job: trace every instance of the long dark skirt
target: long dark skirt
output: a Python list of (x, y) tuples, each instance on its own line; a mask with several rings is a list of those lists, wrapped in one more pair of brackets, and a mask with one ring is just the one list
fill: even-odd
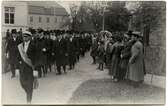
[(128, 62), (130, 60), (126, 59), (122, 59), (120, 60), (119, 69), (120, 69), (119, 78), (121, 80), (125, 79), (125, 76), (127, 72)]
[(109, 72), (110, 70), (109, 74), (117, 78), (119, 77), (120, 69), (119, 68), (119, 64), (120, 60), (119, 56), (115, 55), (113, 55), (110, 68)]

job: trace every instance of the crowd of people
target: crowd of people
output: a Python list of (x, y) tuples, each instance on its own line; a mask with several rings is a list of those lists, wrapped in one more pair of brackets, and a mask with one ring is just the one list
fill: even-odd
[(107, 33), (104, 33), (98, 36), (99, 37), (94, 37), (93, 40), (91, 52), (91, 55), (93, 60), (93, 64), (99, 63), (98, 68), (99, 70), (103, 71), (105, 65), (108, 69), (108, 74), (111, 75), (111, 79), (115, 82), (117, 82), (123, 80), (129, 80), (134, 87), (138, 87), (140, 84), (140, 83), (144, 81), (144, 75), (146, 74), (145, 69), (144, 58), (144, 54), (143, 39), (142, 35), (138, 32), (129, 31), (126, 33), (115, 33), (106, 37)]
[(37, 76), (38, 78), (45, 77), (48, 72), (55, 71), (57, 75), (66, 74), (67, 72), (67, 68), (70, 70), (74, 69), (77, 62), (79, 62), (80, 58), (85, 56), (85, 53), (90, 51), (90, 56), (92, 57), (93, 63), (91, 64), (98, 64), (97, 70), (98, 69), (102, 71), (106, 68), (108, 69), (108, 74), (111, 75), (111, 79), (116, 82), (127, 79), (131, 81), (134, 87), (138, 87), (140, 83), (144, 80), (145, 69), (144, 60), (144, 51), (142, 41), (142, 37), (140, 33), (131, 31), (128, 31), (128, 33), (118, 33), (108, 34), (107, 32), (101, 33), (82, 32), (70, 30), (67, 31), (63, 30), (52, 30), (34, 29), (30, 29), (26, 31), (13, 29), (10, 33), (9, 29), (6, 33), (6, 41), (5, 45), (6, 49), (6, 55), (12, 74), (11, 78), (14, 78), (16, 73), (15, 74), (16, 69), (20, 69), (20, 79), (21, 85), (25, 91), (27, 95), (27, 102), (31, 102), (33, 89), (34, 75), (34, 70), (38, 72)]
[[(57, 74), (60, 75), (62, 74), (61, 67), (63, 68), (64, 73), (66, 73), (66, 66), (68, 65), (70, 70), (73, 69), (74, 69), (76, 62), (78, 62), (80, 57), (84, 57), (85, 53), (86, 52), (90, 50), (91, 45), (92, 41), (91, 38), (91, 34), (88, 32), (67, 31), (61, 30), (57, 30), (45, 31), (41, 29), (35, 30), (34, 31), (33, 29), (29, 31), (32, 33), (31, 39), (32, 38), (33, 45), (35, 46), (35, 50), (33, 51), (34, 55), (33, 62), (34, 65), (36, 70), (38, 70), (39, 74), (39, 77), (45, 76), (46, 75), (48, 71), (52, 71), (52, 67), (57, 66)], [(14, 71), (17, 67), (19, 62), (17, 56), (18, 58), (18, 54), (17, 45), (22, 42), (22, 36), (21, 31), (17, 32), (16, 30), (12, 30), (11, 32), (11, 36), (7, 38), (7, 42), (6, 53), (8, 56), (9, 54), (11, 67), (12, 73), (12, 77), (15, 77), (15, 71)]]

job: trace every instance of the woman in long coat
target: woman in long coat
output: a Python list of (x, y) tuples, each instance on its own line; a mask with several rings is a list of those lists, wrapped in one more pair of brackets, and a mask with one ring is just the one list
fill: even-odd
[(128, 40), (124, 42), (124, 47), (122, 51), (121, 52), (121, 59), (119, 67), (120, 67), (120, 72), (121, 70), (119, 77), (120, 81), (121, 80), (125, 79), (125, 77), (128, 67), (128, 63), (131, 56), (131, 48), (133, 44), (133, 42), (132, 41), (128, 41)]
[(112, 55), (111, 66), (110, 65), (109, 73), (114, 81), (117, 82), (120, 74), (120, 70), (119, 66), (120, 60), (122, 58), (120, 58), (122, 47), (123, 49), (122, 41), (121, 43), (122, 39), (120, 36), (117, 36), (116, 40), (117, 40), (113, 45), (112, 52), (111, 50)]
[(138, 87), (140, 82), (143, 82), (144, 80), (144, 70), (143, 55), (143, 47), (142, 43), (138, 40), (136, 39), (140, 36), (137, 34), (135, 34), (131, 37), (133, 38), (131, 39), (136, 41), (133, 45), (131, 49), (131, 56), (129, 60), (129, 69), (127, 75), (129, 76), (127, 76), (129, 80), (131, 80), (133, 83), (134, 87)]

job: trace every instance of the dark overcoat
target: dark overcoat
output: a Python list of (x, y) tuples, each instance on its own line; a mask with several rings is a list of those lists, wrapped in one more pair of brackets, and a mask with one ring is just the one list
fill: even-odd
[[(43, 37), (42, 39), (36, 39), (36, 54), (37, 54), (35, 58), (35, 66), (39, 66), (46, 65), (47, 61), (47, 52), (48, 48), (47, 47), (46, 41)], [(46, 51), (43, 51), (43, 49), (46, 49)]]
[(112, 72), (108, 73), (118, 78), (119, 76), (120, 70), (119, 65), (120, 61), (120, 57), (121, 51), (123, 47), (121, 43), (116, 42), (116, 43), (113, 44), (112, 53), (113, 51), (112, 56), (111, 65), (110, 68), (111, 68), (110, 71)]
[(9, 53), (9, 63), (14, 64), (18, 64), (18, 60), (17, 57), (19, 52), (17, 47), (19, 43), (20, 45), (21, 41), (21, 40), (17, 38), (16, 39), (15, 41), (12, 37), (11, 39), (9, 39), (6, 50), (6, 53)]
[(47, 60), (47, 64), (50, 64), (54, 62), (53, 58), (52, 60), (53, 56), (52, 58), (52, 54), (53, 40), (51, 39), (46, 39), (46, 44), (47, 52), (46, 50)]
[(75, 48), (76, 52), (76, 56), (79, 56), (80, 54), (80, 48), (79, 37), (74, 37), (73, 41), (74, 41)]
[(125, 44), (123, 50), (121, 52), (122, 57), (121, 58), (119, 68), (120, 66), (120, 72), (121, 70), (120, 75), (120, 79), (124, 79), (128, 68), (128, 64), (130, 56), (131, 56), (131, 52), (132, 42), (127, 42), (129, 43)]
[(67, 64), (68, 64), (68, 59), (67, 55), (68, 57), (67, 50), (67, 43), (65, 39), (61, 39), (60, 41), (58, 40), (56, 44), (56, 53), (55, 51), (56, 59), (56, 65), (59, 66), (63, 66)]
[(71, 62), (71, 64), (76, 62), (76, 48), (74, 39), (70, 40), (69, 38), (68, 43), (67, 47), (69, 48), (67, 48), (68, 52), (68, 60), (70, 64)]

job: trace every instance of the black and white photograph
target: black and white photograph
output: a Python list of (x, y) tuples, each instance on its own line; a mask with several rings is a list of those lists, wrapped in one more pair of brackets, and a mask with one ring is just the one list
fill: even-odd
[(133, 105), (137, 104), (161, 106), (165, 105), (166, 91), (166, 1), (98, 1), (94, 0), (90, 1), (60, 1), (49, 1), (45, 0), (41, 1), (2, 0), (1, 3), (1, 58), (2, 62), (1, 67), (2, 72), (1, 99), (2, 105), (11, 105), (15, 106), (30, 105), (81, 105), (85, 104), (92, 105), (97, 105), (101, 104), (108, 105)]

